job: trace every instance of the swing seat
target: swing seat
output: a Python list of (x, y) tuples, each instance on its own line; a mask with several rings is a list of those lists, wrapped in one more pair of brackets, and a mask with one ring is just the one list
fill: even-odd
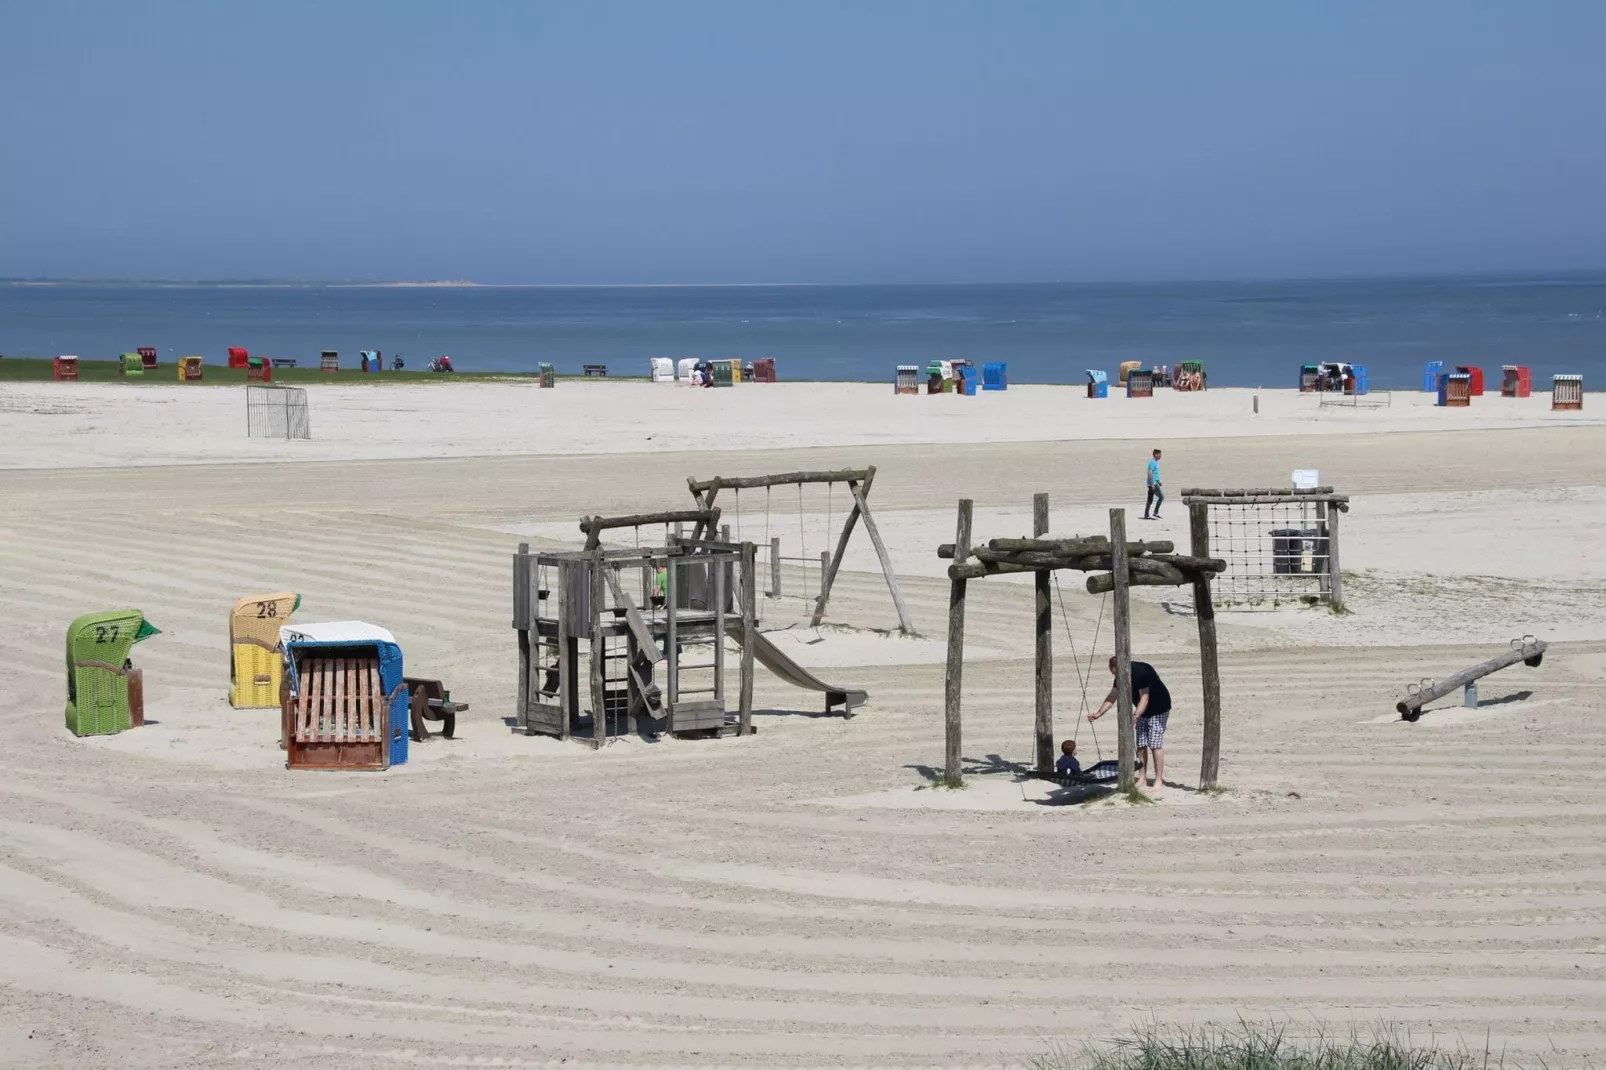
[[(1072, 775), (1064, 775), (1052, 772), (1029, 771), (1026, 775), (1029, 779), (1044, 780), (1067, 786), (1114, 783), (1119, 779), (1119, 759), (1107, 759), (1090, 766), (1080, 774)], [(1141, 763), (1134, 759), (1133, 769), (1141, 769)]]

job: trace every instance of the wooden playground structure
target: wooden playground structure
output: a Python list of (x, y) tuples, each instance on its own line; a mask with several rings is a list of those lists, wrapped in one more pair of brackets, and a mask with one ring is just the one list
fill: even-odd
[(1039, 492), (1033, 499), (1033, 537), (992, 539), (984, 547), (971, 544), (972, 499), (959, 500), (955, 543), (938, 546), (937, 557), (954, 561), (947, 571), (951, 582), (945, 686), (945, 782), (953, 787), (962, 784), (962, 684), (967, 583), (990, 576), (1032, 573), (1035, 579), (1035, 724), (1034, 769), (1042, 775), (1054, 769), (1052, 609), (1050, 595), (1060, 569), (1093, 572), (1085, 583), (1089, 593), (1112, 594), (1118, 721), (1119, 789), (1129, 792), (1135, 788), (1136, 739), (1131, 692), (1130, 586), (1192, 584), (1200, 647), (1204, 736), (1200, 788), (1214, 787), (1218, 776), (1220, 733), (1220, 683), (1211, 580), (1227, 563), (1210, 557), (1208, 516), (1202, 506), (1190, 507), (1191, 555), (1177, 555), (1171, 542), (1127, 542), (1125, 509), (1111, 508), (1109, 536), (1049, 537), (1048, 495)]
[[(604, 550), (600, 537), (606, 530), (694, 522), (699, 533), (713, 530), (719, 520), (718, 508), (580, 519), (586, 547), (578, 552), (531, 552), (526, 542), (514, 557), (513, 626), (518, 631), (520, 665), (515, 725), (527, 734), (545, 734), (564, 739), (577, 737), (583, 727), (580, 670), (582, 644), (587, 648), (591, 743), (600, 749), (613, 729), (648, 734), (751, 734), (752, 724), (755, 550), (752, 543), (731, 544), (695, 535), (664, 546)], [(737, 640), (741, 672), (735, 723), (727, 717), (724, 677), (726, 636)], [(688, 646), (708, 660), (687, 661)], [(663, 685), (654, 678), (659, 662), (665, 663)]]
[[(771, 597), (780, 597), (782, 563), (788, 561), (806, 568), (816, 563), (807, 554), (806, 540), (802, 539), (803, 488), (811, 484), (827, 486), (827, 529), (829, 538), (833, 524), (829, 493), (836, 483), (845, 484), (851, 503), (840, 530), (835, 533), (835, 551), (821, 551), (818, 564), (822, 576), (809, 626), (818, 627), (824, 618), (830, 595), (854, 530), (861, 520), (874, 548), (898, 616), (900, 632), (913, 635), (914, 627), (882, 537), (869, 510), (868, 498), (877, 472), (873, 465), (863, 469), (795, 472), (748, 477), (717, 476), (706, 480), (687, 479), (690, 491), (700, 511), (717, 513), (715, 502), (722, 490), (729, 489), (736, 495), (737, 513), (740, 518), (740, 491), (759, 489), (765, 490), (765, 523), (764, 548), (768, 557)], [(770, 501), (774, 487), (797, 486), (799, 503), (800, 547), (797, 555), (783, 555), (780, 537), (770, 535)], [(692, 534), (692, 540), (713, 538), (718, 521), (717, 514), (713, 520), (698, 522)]]
[[(752, 541), (731, 541), (720, 525), (721, 508), (710, 504), (699, 508), (580, 519), (585, 545), (578, 551), (533, 551), (524, 542), (513, 559), (513, 627), (517, 631), (520, 663), (515, 728), (525, 733), (587, 739), (599, 749), (612, 734), (724, 736), (752, 734), (754, 663), (760, 664), (790, 685), (824, 694), (825, 712), (850, 716), (870, 699), (864, 690), (826, 682), (796, 662), (758, 630), (758, 546)], [(727, 640), (733, 642), (740, 676), (735, 709), (731, 709), (726, 688)], [(612, 548), (602, 545), (605, 531), (635, 529), (637, 546)], [(666, 530), (663, 545), (639, 546), (639, 529), (661, 525)], [(845, 477), (843, 473), (793, 473), (767, 485), (822, 481), (815, 476)], [(711, 502), (718, 488), (693, 483), (698, 500)], [(589, 666), (582, 688), (581, 653)], [(845, 525), (836, 560), (851, 528)], [(860, 481), (866, 472), (846, 473)], [(735, 481), (709, 481), (731, 487)]]

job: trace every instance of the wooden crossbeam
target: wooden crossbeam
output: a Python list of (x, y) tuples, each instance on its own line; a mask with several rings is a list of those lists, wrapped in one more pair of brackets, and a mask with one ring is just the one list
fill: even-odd
[(600, 533), (606, 530), (628, 527), (637, 527), (689, 522), (694, 522), (700, 525), (717, 526), (719, 515), (718, 508), (700, 508), (693, 510), (673, 510), (613, 517), (587, 516), (581, 518), (579, 525), (581, 531), (587, 535), (586, 549), (594, 551), (600, 544)]
[(736, 489), (751, 489), (800, 484), (848, 482), (863, 482), (869, 479), (873, 468), (860, 470), (806, 471), (751, 477), (716, 477), (705, 480), (688, 479), (688, 485), (694, 495), (725, 488)]

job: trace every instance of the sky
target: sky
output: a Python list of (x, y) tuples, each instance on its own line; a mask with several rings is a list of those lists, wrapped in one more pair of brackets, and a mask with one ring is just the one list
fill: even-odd
[(1606, 267), (1606, 2), (1353, 1), (1325, 4), (1264, 0), (721, 2), (291, 0), (257, 3), (0, 0), (0, 277), (443, 279), (535, 284), (1106, 281), (1594, 269)]

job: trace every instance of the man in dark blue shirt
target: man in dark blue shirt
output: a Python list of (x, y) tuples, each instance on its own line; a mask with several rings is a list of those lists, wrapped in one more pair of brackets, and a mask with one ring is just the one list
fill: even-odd
[[(1163, 740), (1171, 704), (1170, 693), (1151, 664), (1134, 660), (1131, 664), (1131, 694), (1136, 730), (1136, 742), (1140, 764), (1140, 786), (1148, 786), (1148, 763), (1152, 756), (1155, 776), (1153, 788), (1157, 793), (1164, 790), (1163, 767)], [(1105, 714), (1117, 701), (1117, 691), (1113, 688), (1097, 710), (1089, 715), (1089, 720), (1094, 721)], [(1116, 657), (1109, 658), (1109, 669), (1114, 674), (1117, 668)]]

